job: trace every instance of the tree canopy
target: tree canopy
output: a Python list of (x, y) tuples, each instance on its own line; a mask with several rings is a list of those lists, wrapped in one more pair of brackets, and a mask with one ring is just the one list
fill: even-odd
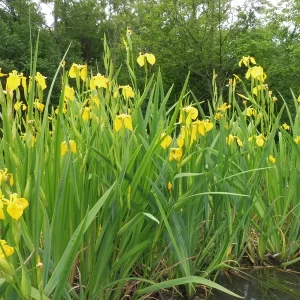
[(44, 2), (53, 4), (53, 24), (49, 25), (41, 11), (39, 2), (31, 0), (3, 0), (0, 5), (0, 66), (5, 73), (14, 69), (28, 73), (30, 61), (30, 43), (34, 44), (39, 33), (38, 69), (51, 79), (61, 58), (70, 43), (72, 43), (67, 59), (67, 64), (78, 63), (86, 63), (101, 73), (102, 69), (103, 41), (104, 33), (107, 37), (116, 67), (125, 64), (125, 57), (123, 39), (128, 27), (132, 32), (132, 37), (137, 57), (139, 52), (150, 52), (155, 54), (163, 75), (165, 85), (170, 86), (174, 83), (174, 94), (178, 93), (190, 71), (190, 87), (199, 100), (211, 99), (212, 91), (211, 85), (213, 73), (217, 73), (217, 83), (220, 89), (224, 88), (233, 73), (239, 75), (245, 72), (237, 66), (241, 57), (249, 55), (254, 57), (259, 65), (263, 66), (268, 76), (268, 85), (279, 96), (278, 90), (288, 100), (291, 88), (296, 95), (300, 93), (299, 85), (300, 67), (298, 63), (300, 56), (300, 27), (300, 0), (280, 1), (280, 5), (275, 6), (272, 1), (262, 0), (257, 1), (251, 0), (239, 6), (233, 6), (234, 0), (132, 0), (128, 1), (118, 0), (44, 0)]

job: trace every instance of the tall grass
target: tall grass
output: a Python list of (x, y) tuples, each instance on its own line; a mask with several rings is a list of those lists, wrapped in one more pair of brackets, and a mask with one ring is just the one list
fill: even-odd
[[(297, 114), (293, 119), (286, 104), (278, 113), (271, 94), (261, 77), (252, 74), (249, 79), (249, 90), (242, 79), (235, 77), (229, 81), (228, 100), (219, 95), (213, 80), (214, 97), (210, 103), (210, 111), (207, 116), (198, 101), (188, 89), (188, 77), (178, 99), (172, 98), (172, 89), (165, 91), (161, 74), (145, 60), (145, 86), (140, 88), (134, 71), (138, 66), (129, 34), (125, 42), (127, 54), (126, 66), (132, 82), (117, 82), (120, 69), (116, 70), (105, 39), (104, 77), (84, 76), (85, 66), (74, 66), (75, 78), (61, 63), (54, 79), (63, 82), (58, 107), (51, 107), (51, 92), (54, 80), (50, 86), (47, 100), (43, 96), (43, 85), (36, 79), (38, 67), (36, 52), (31, 75), (26, 88), (20, 85), (12, 91), (1, 85), (0, 94), (2, 129), (0, 169), (7, 168), (8, 175), (2, 176), (1, 187), (5, 218), (1, 222), (1, 238), (14, 248), (14, 253), (9, 255), (1, 245), (3, 259), (0, 263), (0, 297), (7, 299), (62, 299), (111, 299), (155, 297), (155, 291), (171, 287), (192, 297), (196, 287), (208, 286), (238, 296), (213, 282), (220, 270), (234, 268), (246, 259), (255, 264), (278, 263), (284, 267), (299, 260), (299, 225), (300, 207), (297, 195), (300, 195), (299, 134), (300, 105), (293, 94)], [(19, 219), (13, 219), (6, 209), (6, 201), (13, 192), (30, 202)], [(280, 118), (284, 112), (290, 116), (290, 129), (283, 129)], [(20, 100), (27, 106), (24, 110), (15, 106)], [(93, 87), (93, 80), (97, 79), (101, 87)], [(167, 139), (171, 145), (162, 146)], [(14, 180), (13, 184), (8, 183), (11, 176)]]

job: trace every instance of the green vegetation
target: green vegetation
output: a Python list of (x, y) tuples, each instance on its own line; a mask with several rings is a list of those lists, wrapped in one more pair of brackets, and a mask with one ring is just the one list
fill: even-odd
[[(243, 54), (235, 62), (235, 75), (216, 74), (212, 65), (207, 64), (207, 74), (212, 73), (211, 81), (205, 85), (210, 99), (205, 101), (198, 95), (194, 72), (186, 70), (176, 75), (174, 86), (166, 88), (165, 77), (167, 62), (158, 68), (161, 53), (156, 54), (156, 45), (137, 51), (142, 43), (135, 31), (128, 29), (118, 47), (109, 48), (107, 37), (102, 38), (103, 58), (97, 66), (83, 63), (84, 59), (72, 63), (81, 44), (75, 41), (62, 58), (61, 53), (71, 37), (62, 17), (57, 17), (57, 48), (48, 49), (46, 31), (37, 32), (39, 17), (33, 25), (31, 39), (33, 47), (25, 47), (18, 59), (4, 58), (0, 75), (1, 134), (0, 149), (0, 299), (111, 299), (156, 297), (156, 291), (173, 288), (177, 293), (191, 297), (197, 288), (214, 288), (239, 297), (214, 282), (220, 271), (235, 268), (244, 262), (255, 265), (276, 264), (283, 268), (299, 261), (300, 171), (300, 95), (289, 91), (287, 102), (271, 90), (268, 80), (272, 78), (263, 66), (260, 58)], [(27, 27), (18, 21), (17, 6), (10, 13), (0, 10), (19, 31)], [(167, 56), (180, 71), (179, 56), (181, 49)], [(60, 57), (56, 70), (49, 77), (45, 61), (50, 71)], [(83, 13), (86, 2), (75, 2), (71, 7), (80, 5)], [(228, 77), (227, 86), (217, 80)], [(119, 67), (118, 61), (123, 56), (124, 68)], [(53, 52), (53, 56), (46, 56), (42, 49)], [(126, 10), (125, 5), (116, 16), (121, 16)], [(190, 59), (198, 56), (194, 53), (186, 56)], [(155, 34), (164, 39), (159, 29)], [(180, 1), (164, 6), (180, 5)], [(21, 40), (25, 37), (20, 34), (15, 37)], [(19, 69), (7, 71), (8, 66)], [(164, 33), (165, 41), (170, 36)], [(69, 18), (73, 14), (65, 12)]]

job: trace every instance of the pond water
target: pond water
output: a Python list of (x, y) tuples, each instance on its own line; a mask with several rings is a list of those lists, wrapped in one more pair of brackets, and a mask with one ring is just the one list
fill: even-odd
[[(300, 267), (292, 270), (280, 270), (272, 268), (257, 268), (255, 269), (242, 270), (235, 274), (231, 272), (228, 276), (223, 275), (218, 278), (218, 283), (230, 290), (241, 296), (246, 300), (290, 300), (300, 299)], [(212, 300), (228, 300), (239, 299), (213, 289), (213, 294), (207, 299)], [(200, 294), (193, 299), (203, 299)]]

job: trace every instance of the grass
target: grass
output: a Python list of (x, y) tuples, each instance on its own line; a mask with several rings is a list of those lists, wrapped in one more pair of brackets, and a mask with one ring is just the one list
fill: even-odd
[[(12, 92), (8, 86), (0, 86), (0, 98), (2, 126), (0, 169), (7, 168), (9, 175), (2, 176), (1, 185), (4, 218), (0, 221), (1, 239), (14, 249), (14, 254), (2, 249), (0, 297), (22, 299), (113, 299), (149, 297), (161, 289), (184, 287), (187, 297), (193, 296), (196, 286), (207, 286), (239, 297), (213, 281), (221, 270), (234, 268), (247, 256), (254, 265), (265, 265), (271, 255), (283, 268), (299, 260), (299, 225), (300, 205), (297, 197), (300, 193), (299, 136), (300, 103), (292, 93), (296, 114), (292, 117), (285, 102), (279, 112), (262, 76), (253, 73), (246, 81), (235, 77), (230, 80), (226, 101), (219, 95), (214, 81), (214, 97), (209, 103), (209, 113), (204, 112), (201, 105), (189, 90), (187, 78), (178, 99), (173, 99), (171, 89), (165, 92), (160, 72), (150, 72), (149, 63), (145, 60), (145, 85), (140, 89), (134, 70), (138, 67), (129, 34), (126, 39), (127, 65), (131, 83), (120, 83), (105, 39), (104, 75), (82, 75), (83, 66), (74, 66), (75, 78), (61, 63), (50, 87), (46, 100), (42, 82), (35, 79), (37, 74), (37, 45), (33, 59), (31, 75), (32, 80), (26, 79), (27, 88), (19, 84)], [(22, 210), (22, 217), (14, 218), (9, 211), (9, 196), (16, 192), (19, 198), (28, 200), (29, 207), (11, 206), (13, 211)], [(55, 80), (61, 80), (62, 86), (58, 109), (51, 106), (51, 91)], [(289, 129), (282, 125), (281, 118), (284, 113), (290, 117)], [(22, 100), (27, 109), (16, 109), (15, 104)], [(99, 86), (92, 89), (90, 84), (94, 80)], [(11, 176), (14, 180), (13, 185), (8, 181)], [(132, 87), (132, 94), (126, 85)]]

